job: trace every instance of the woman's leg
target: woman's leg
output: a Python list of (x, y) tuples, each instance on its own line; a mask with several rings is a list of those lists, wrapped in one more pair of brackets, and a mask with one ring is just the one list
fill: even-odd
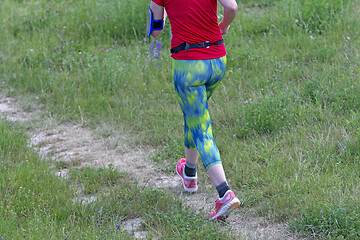
[[(209, 81), (207, 81), (206, 85), (207, 99), (211, 99), (210, 98), (214, 91), (219, 85), (222, 82), (220, 81), (224, 76), (226, 68), (226, 56), (223, 57), (218, 59), (212, 59), (211, 61), (211, 65), (212, 75)], [(223, 167), (221, 163), (220, 163), (213, 165), (207, 169), (207, 172), (209, 176), (215, 187), (219, 187), (218, 186), (226, 181), (225, 173)]]
[(201, 157), (204, 166), (206, 170), (211, 166), (221, 162), (220, 155), (212, 135), (211, 121), (207, 103), (207, 90), (206, 83), (212, 80), (212, 72), (210, 60), (173, 60), (174, 78), (174, 84), (178, 97), (179, 103), (183, 113), (184, 119), (185, 147), (192, 150), (196, 149)]
[(225, 172), (224, 171), (223, 167), (221, 163), (217, 163), (219, 164), (212, 165), (212, 166), (208, 168), (207, 172), (209, 176), (215, 187), (216, 187), (225, 182), (226, 182)]
[(198, 159), (199, 156), (197, 151), (196, 149), (192, 149), (188, 148), (185, 147), (185, 154), (186, 160), (190, 162), (191, 164), (195, 164), (196, 166)]

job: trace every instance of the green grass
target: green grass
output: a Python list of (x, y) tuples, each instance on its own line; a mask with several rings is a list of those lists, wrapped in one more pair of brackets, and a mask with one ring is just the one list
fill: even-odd
[[(191, 239), (222, 239), (232, 237), (223, 232), (219, 232), (219, 225), (205, 220), (203, 214), (195, 214), (193, 210), (183, 207), (181, 200), (169, 194), (159, 190), (139, 188), (136, 184), (127, 174), (117, 171), (113, 167), (94, 169), (89, 167), (80, 169), (70, 168), (70, 175), (66, 178), (57, 177), (50, 161), (40, 160), (38, 154), (28, 147), (29, 140), (22, 128), (15, 124), (2, 120), (0, 126), (0, 239), (17, 239), (25, 237), (27, 239), (76, 239), (124, 239), (133, 238), (132, 234), (119, 229), (125, 220), (141, 217), (143, 221), (143, 229), (147, 231), (149, 238), (155, 237), (161, 239), (188, 239), (191, 235)], [(83, 205), (80, 196), (95, 197), (94, 201)]]
[(318, 204), (320, 205), (317, 208), (310, 210), (305, 211), (296, 219), (290, 222), (290, 227), (295, 230), (301, 230), (306, 233), (309, 237), (313, 237), (323, 239), (330, 239), (334, 238), (339, 239), (358, 239), (360, 232), (360, 227), (359, 214), (358, 209), (354, 209), (350, 210), (345, 207), (341, 202), (336, 206), (330, 206)]
[[(223, 81), (209, 102), (215, 137), (230, 184), (237, 191), (241, 191), (247, 196), (246, 207), (271, 220), (282, 222), (295, 221), (291, 228), (306, 235), (312, 235), (311, 228), (306, 227), (325, 206), (337, 206), (340, 202), (346, 206), (346, 215), (353, 220), (359, 215), (358, 204), (359, 160), (359, 112), (360, 108), (359, 57), (360, 8), (358, 0), (302, 1), (288, 1), (247, 0), (239, 2), (239, 12), (228, 34), (224, 36), (227, 50), (228, 71)], [(137, 1), (134, 6), (125, 1), (103, 1), (85, 0), (73, 2), (61, 1), (51, 4), (46, 1), (34, 0), (29, 1), (3, 1), (1, 11), (0, 41), (0, 80), (10, 95), (26, 95), (37, 96), (48, 113), (60, 122), (73, 121), (94, 128), (99, 124), (106, 123), (115, 129), (120, 126), (139, 138), (138, 142), (152, 145), (162, 150), (154, 158), (165, 172), (170, 172), (182, 151), (183, 122), (181, 112), (176, 99), (171, 78), (171, 60), (168, 53), (170, 34), (168, 21), (165, 33), (159, 39), (162, 45), (161, 52), (153, 39), (144, 40), (147, 1)], [(335, 225), (326, 221), (317, 221), (323, 230), (316, 232), (319, 236), (337, 238), (357, 235), (349, 230), (357, 224)], [(96, 170), (74, 170), (74, 177), (79, 176), (95, 180)], [(105, 171), (107, 188), (118, 186), (111, 179), (111, 173)], [(101, 185), (88, 181), (88, 191), (97, 192)], [(150, 48), (160, 55), (157, 59)]]

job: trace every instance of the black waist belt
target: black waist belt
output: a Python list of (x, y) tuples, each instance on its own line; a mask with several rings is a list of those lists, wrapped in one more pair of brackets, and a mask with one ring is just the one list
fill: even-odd
[(177, 53), (184, 50), (188, 51), (189, 49), (198, 48), (205, 48), (214, 45), (219, 45), (223, 44), (223, 40), (221, 40), (219, 41), (211, 43), (209, 42), (204, 42), (200, 43), (190, 44), (186, 42), (185, 42), (180, 45), (176, 47), (171, 49), (171, 53)]

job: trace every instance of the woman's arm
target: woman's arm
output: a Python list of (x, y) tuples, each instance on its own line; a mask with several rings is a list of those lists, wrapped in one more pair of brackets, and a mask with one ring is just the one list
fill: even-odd
[(237, 4), (235, 0), (219, 0), (220, 4), (224, 7), (224, 17), (220, 23), (219, 22), (219, 26), (221, 33), (221, 34), (225, 34), (228, 32), (230, 25), (230, 24), (234, 19), (236, 15), (238, 8)]
[[(151, 0), (150, 8), (153, 14), (154, 21), (155, 20), (163, 19), (164, 21), (164, 25), (165, 27), (166, 13), (166, 12), (162, 6), (158, 5), (152, 1)], [(156, 37), (163, 31), (161, 30), (157, 30), (159, 31), (153, 31), (151, 34), (151, 36)]]

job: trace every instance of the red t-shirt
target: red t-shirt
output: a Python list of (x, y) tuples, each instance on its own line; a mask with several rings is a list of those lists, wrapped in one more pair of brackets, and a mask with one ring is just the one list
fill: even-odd
[[(215, 42), (223, 39), (219, 29), (217, 19), (217, 0), (151, 0), (155, 3), (164, 7), (168, 15), (170, 21), (172, 34), (171, 47), (172, 48), (176, 47), (185, 42), (190, 44), (209, 41), (210, 42)], [(175, 59), (190, 60), (197, 60), (218, 58), (226, 55), (224, 44), (220, 45), (213, 45), (207, 48), (198, 48), (181, 51), (177, 53), (174, 53), (170, 56)]]

